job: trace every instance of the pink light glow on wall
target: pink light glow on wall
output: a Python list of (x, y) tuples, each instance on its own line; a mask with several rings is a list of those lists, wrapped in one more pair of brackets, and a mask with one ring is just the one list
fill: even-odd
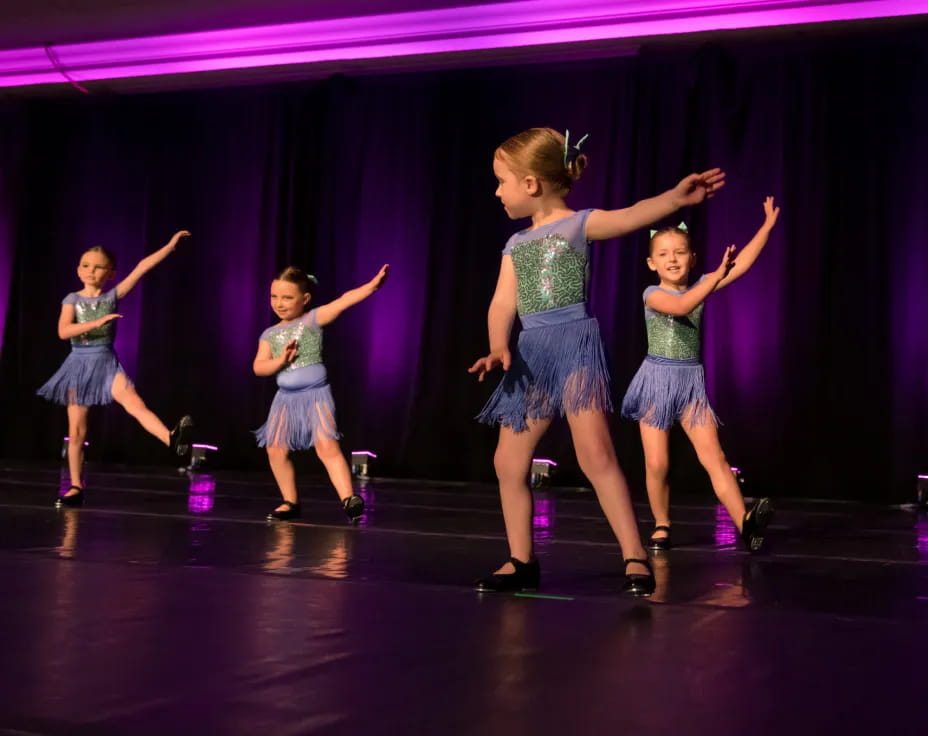
[(792, 2), (781, 0), (630, 0), (620, 3), (604, 0), (575, 3), (562, 0), (523, 0), (514, 2), (242, 28), (55, 46), (50, 54), (44, 47), (0, 51), (0, 87), (111, 79), (358, 60), (385, 59), (638, 38), (687, 33), (904, 16), (928, 13), (928, 0), (852, 0), (848, 2)]

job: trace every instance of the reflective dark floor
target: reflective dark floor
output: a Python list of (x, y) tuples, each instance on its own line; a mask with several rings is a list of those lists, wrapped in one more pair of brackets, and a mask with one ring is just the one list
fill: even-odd
[[(479, 486), (372, 480), (362, 491), (370, 510), (361, 526), (349, 526), (329, 485), (303, 483), (304, 522), (269, 525), (262, 518), (277, 501), (269, 474), (185, 476), (169, 470), (91, 470), (84, 509), (56, 511), (51, 505), (60, 482), (59, 469), (7, 464), (0, 473), (0, 734), (600, 734), (876, 734), (925, 732), (923, 664), (928, 663), (928, 521), (913, 510), (779, 500), (769, 554), (750, 558), (735, 545), (734, 528), (710, 499), (675, 499), (675, 550), (657, 559), (658, 592), (648, 603), (622, 597), (619, 553), (591, 493), (551, 490), (538, 492), (536, 527), (544, 586), (537, 597), (478, 595), (468, 586), (506, 558), (495, 489)], [(645, 532), (648, 510), (637, 507)]]

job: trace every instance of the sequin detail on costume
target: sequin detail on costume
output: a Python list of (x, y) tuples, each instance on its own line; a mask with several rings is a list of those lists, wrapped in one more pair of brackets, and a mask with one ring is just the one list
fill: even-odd
[[(68, 303), (74, 305), (75, 323), (87, 323), (116, 312), (116, 292), (115, 288), (97, 297), (86, 297), (74, 293), (67, 296), (64, 303)], [(84, 346), (107, 345), (112, 345), (115, 339), (116, 327), (116, 320), (111, 320), (103, 325), (71, 338), (71, 344)]]
[(307, 326), (303, 321), (299, 321), (269, 329), (265, 339), (271, 344), (272, 357), (277, 358), (282, 354), (287, 344), (293, 340), (297, 340), (297, 355), (295, 361), (283, 370), (293, 370), (311, 365), (322, 363), (322, 329)]
[(675, 316), (657, 312), (649, 309), (646, 312), (646, 324), (648, 339), (648, 353), (653, 356), (681, 360), (699, 359), (700, 350), (700, 330), (704, 304), (702, 303), (686, 316)]
[(520, 316), (585, 302), (588, 259), (586, 255), (571, 246), (569, 240), (555, 232), (538, 239), (517, 243), (512, 247), (511, 254), (518, 284), (518, 311)]

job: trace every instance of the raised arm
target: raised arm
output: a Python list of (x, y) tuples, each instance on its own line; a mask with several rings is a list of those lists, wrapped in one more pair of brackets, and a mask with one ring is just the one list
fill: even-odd
[(385, 264), (371, 281), (359, 287), (346, 292), (331, 302), (316, 308), (316, 322), (320, 327), (330, 323), (336, 319), (347, 309), (368, 298), (382, 286), (388, 275), (389, 269), (389, 264)]
[(671, 214), (682, 207), (697, 204), (713, 196), (725, 183), (725, 173), (716, 167), (699, 174), (692, 174), (686, 177), (675, 187), (660, 195), (640, 201), (629, 207), (615, 210), (594, 210), (588, 217), (586, 227), (586, 236), (588, 240), (605, 240), (623, 235), (651, 224)]
[(509, 369), (511, 362), (509, 347), (509, 340), (517, 306), (517, 280), (511, 256), (503, 255), (497, 286), (488, 311), (488, 330), (490, 349), (489, 355), (479, 359), (467, 370), (471, 373), (478, 373), (478, 380), (483, 381), (486, 374), (497, 365), (501, 365), (504, 371)]
[(680, 294), (673, 294), (660, 290), (652, 291), (645, 300), (646, 306), (660, 313), (676, 316), (684, 316), (688, 314), (706, 299), (712, 292), (716, 290), (734, 265), (732, 258), (735, 250), (735, 246), (730, 246), (725, 252), (720, 266), (712, 273), (707, 275), (698, 283), (690, 289)]
[(158, 250), (141, 260), (128, 276), (117, 284), (117, 299), (121, 299), (130, 292), (142, 277), (174, 251), (180, 239), (190, 235), (189, 231), (183, 230), (175, 233), (167, 244)]
[(112, 313), (97, 319), (81, 323), (74, 322), (75, 310), (73, 304), (63, 304), (59, 318), (58, 329), (58, 335), (60, 339), (67, 340), (90, 331), (99, 327), (114, 319), (119, 319), (123, 315)]
[(774, 206), (774, 199), (771, 195), (764, 200), (765, 221), (755, 235), (741, 251), (729, 273), (715, 289), (725, 288), (745, 274), (752, 266), (768, 241), (769, 235), (776, 223), (781, 208)]

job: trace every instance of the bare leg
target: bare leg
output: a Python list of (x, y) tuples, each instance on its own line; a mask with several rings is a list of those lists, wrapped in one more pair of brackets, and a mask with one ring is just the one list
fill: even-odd
[(707, 472), (717, 497), (726, 509), (740, 533), (745, 513), (745, 505), (739, 486), (719, 442), (717, 428), (714, 423), (708, 422), (696, 425), (685, 417), (682, 425), (696, 452), (700, 462)]
[[(633, 558), (646, 559), (647, 555), (641, 541), (627, 483), (615, 456), (614, 449), (606, 417), (602, 412), (593, 410), (567, 415), (579, 465), (581, 469), (592, 484), (604, 513), (620, 545), (624, 559)], [(649, 574), (644, 564), (632, 563), (625, 572), (632, 574)]]
[[(550, 425), (552, 419), (528, 420), (528, 429), (518, 433), (507, 427), (501, 427), (498, 444), (494, 458), (494, 465), (499, 483), (501, 504), (511, 557), (524, 562), (531, 562), (533, 558), (533, 499), (528, 483), (532, 457), (538, 442)], [(513, 574), (516, 570), (509, 561), (496, 571), (501, 574)]]
[[(289, 449), (282, 447), (268, 446), (267, 451), (270, 467), (283, 497), (288, 502), (292, 504), (298, 503), (298, 498), (295, 480), (295, 472), (293, 464), (289, 456)], [(284, 511), (288, 508), (282, 504), (275, 510)]]
[(314, 445), (317, 455), (322, 462), (338, 494), (339, 498), (343, 501), (354, 494), (350, 469), (337, 439), (322, 436), (320, 432), (315, 438)]
[[(67, 409), (69, 429), (68, 453), (68, 461), (71, 485), (83, 488), (82, 473), (84, 458), (84, 444), (87, 434), (87, 422), (89, 406), (68, 405)], [(65, 495), (70, 497), (78, 492), (71, 488)]]
[(128, 414), (138, 421), (144, 429), (161, 441), (166, 446), (170, 446), (170, 431), (152, 411), (148, 409), (144, 402), (127, 379), (125, 374), (119, 373), (114, 379), (112, 389), (113, 398), (126, 410)]
[[(639, 425), (645, 460), (646, 474), (646, 484), (649, 502), (656, 526), (670, 526), (670, 510), (668, 474), (669, 466), (669, 430), (663, 430), (649, 425), (642, 421)], [(653, 533), (652, 538), (665, 538), (669, 535), (663, 530)]]

